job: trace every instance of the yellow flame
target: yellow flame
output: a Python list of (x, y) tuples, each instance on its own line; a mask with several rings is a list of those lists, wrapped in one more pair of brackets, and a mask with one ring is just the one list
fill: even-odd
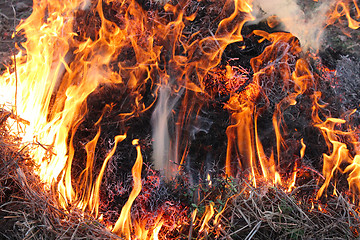
[[(174, 146), (174, 153), (168, 158), (182, 166), (188, 151), (188, 138), (181, 134), (182, 127), (189, 123), (189, 112), (200, 112), (199, 108), (192, 103), (191, 94), (205, 93), (204, 76), (220, 63), (222, 55), (227, 45), (244, 40), (241, 31), (247, 21), (253, 20), (251, 0), (226, 1), (234, 11), (227, 17), (221, 20), (215, 33), (202, 39), (185, 41), (184, 33), (185, 21), (193, 21), (196, 15), (187, 16), (179, 6), (165, 5), (164, 11), (173, 15), (173, 19), (167, 22), (163, 19), (151, 21), (135, 0), (118, 1), (125, 24), (121, 27), (105, 17), (103, 7), (105, 3), (114, 2), (109, 0), (92, 1), (95, 5), (89, 10), (88, 1), (78, 0), (64, 2), (34, 0), (33, 14), (17, 27), (17, 31), (23, 31), (27, 39), (23, 46), (25, 50), (16, 55), (16, 72), (11, 72), (9, 68), (1, 77), (0, 85), (1, 89), (0, 102), (10, 106), (11, 111), (24, 119), (23, 142), (39, 142), (42, 146), (31, 151), (37, 165), (36, 171), (43, 182), (55, 189), (60, 206), (65, 209), (71, 204), (98, 217), (99, 213), (99, 192), (106, 165), (116, 151), (117, 144), (126, 138), (126, 134), (116, 136), (114, 146), (103, 162), (98, 176), (94, 176), (95, 149), (101, 133), (101, 117), (95, 125), (97, 132), (93, 139), (85, 145), (87, 156), (85, 167), (77, 180), (72, 178), (72, 164), (75, 154), (74, 143), (75, 133), (88, 111), (86, 99), (102, 84), (124, 84), (135, 95), (134, 108), (125, 113), (120, 113), (121, 117), (137, 116), (138, 112), (150, 109), (154, 103), (147, 106), (141, 101), (141, 88), (148, 83), (152, 86), (170, 85), (176, 93), (185, 92), (181, 104), (182, 110), (176, 120), (176, 139), (168, 145)], [(264, 178), (273, 184), (284, 185), (290, 191), (296, 185), (296, 165), (289, 181), (283, 181), (279, 172), (281, 152), (287, 147), (283, 138), (286, 128), (282, 114), (284, 110), (297, 103), (295, 99), (313, 85), (313, 76), (306, 60), (301, 58), (289, 59), (289, 55), (300, 56), (301, 48), (295, 37), (289, 33), (271, 33), (255, 30), (254, 34), (270, 42), (263, 53), (250, 61), (254, 73), (252, 81), (241, 94), (230, 90), (230, 98), (225, 106), (231, 114), (231, 124), (226, 131), (227, 136), (226, 175), (230, 176), (244, 170), (249, 172), (249, 178), (255, 187), (259, 178)], [(313, 92), (313, 123), (323, 132), (330, 154), (323, 154), (323, 173), (325, 180), (317, 195), (318, 199), (325, 191), (334, 177), (335, 170), (348, 174), (349, 187), (352, 193), (359, 193), (360, 160), (359, 153), (351, 155), (346, 144), (340, 141), (342, 136), (350, 136), (350, 132), (336, 130), (336, 124), (344, 124), (345, 120), (329, 118), (324, 122), (319, 118), (318, 110), (325, 106), (320, 104), (321, 92)], [(255, 101), (264, 89), (261, 77), (274, 72), (278, 66), (273, 63), (275, 58), (281, 59), (278, 74), (283, 82), (282, 89), (288, 94), (276, 106), (272, 121), (276, 140), (270, 156), (266, 156), (257, 124), (260, 111), (255, 105)], [(133, 140), (137, 150), (137, 158), (132, 171), (134, 187), (112, 231), (129, 239), (131, 235), (131, 207), (141, 190), (141, 177), (142, 157), (138, 140)], [(346, 17), (350, 28), (358, 29), (360, 24), (352, 15), (347, 2), (338, 0), (335, 11), (330, 14), (329, 24)], [(88, 13), (96, 15), (99, 21), (94, 32), (82, 32), (78, 24), (78, 17)], [(112, 65), (125, 48), (131, 48), (135, 63), (117, 62), (118, 71), (112, 71)], [(206, 209), (200, 231), (205, 231), (214, 213), (214, 203), (210, 202)], [(230, 85), (234, 85), (234, 68), (227, 64), (226, 73)], [(142, 226), (142, 222), (134, 222), (140, 232), (136, 235), (148, 237), (149, 231)], [(156, 239), (164, 222), (159, 219), (151, 235)], [(165, 51), (171, 60), (165, 68), (161, 67)], [(301, 141), (300, 158), (304, 157), (306, 145)], [(268, 18), (269, 26), (276, 26), (275, 18)], [(176, 45), (181, 45), (185, 52), (176, 53)], [(357, 2), (353, 1), (358, 19), (360, 14)], [(289, 60), (296, 70), (289, 72)], [(197, 210), (193, 211), (191, 220), (195, 221)], [(215, 215), (215, 226), (222, 213)], [(196, 39), (198, 32), (189, 37)], [(208, 174), (208, 182), (211, 187), (211, 178)], [(340, 166), (346, 164), (345, 170)]]
[(210, 219), (211, 219), (214, 214), (214, 202), (210, 202), (210, 204), (206, 206), (206, 207), (203, 220), (201, 227), (199, 231), (199, 232), (203, 232), (207, 228), (209, 228), (208, 223)]
[(348, 163), (352, 162), (352, 160), (348, 150), (346, 144), (339, 141), (338, 134), (344, 134), (343, 132), (335, 129), (336, 124), (342, 124), (346, 122), (345, 120), (341, 119), (332, 118), (328, 118), (325, 122), (315, 125), (322, 131), (325, 138), (332, 150), (330, 155), (323, 153), (323, 174), (325, 178), (325, 182), (319, 190), (317, 194), (317, 199), (322, 195), (324, 191), (329, 185), (330, 181), (333, 177), (336, 170), (340, 170), (341, 172), (340, 166), (343, 162)]
[(303, 139), (302, 137), (301, 142), (302, 147), (300, 151), (300, 155), (301, 159), (303, 158), (305, 154), (306, 146), (304, 143)]
[(347, 179), (349, 184), (349, 188), (350, 190), (353, 194), (353, 200), (355, 203), (356, 193), (359, 193), (360, 187), (360, 155), (356, 155), (354, 158), (352, 163), (345, 168), (344, 172), (347, 173), (349, 172), (348, 178)]

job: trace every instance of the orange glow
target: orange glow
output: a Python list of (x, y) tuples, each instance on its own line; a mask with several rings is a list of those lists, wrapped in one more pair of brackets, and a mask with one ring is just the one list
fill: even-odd
[(274, 15), (267, 18), (267, 23), (270, 28), (273, 28), (279, 25), (280, 23), (280, 21), (277, 16)]

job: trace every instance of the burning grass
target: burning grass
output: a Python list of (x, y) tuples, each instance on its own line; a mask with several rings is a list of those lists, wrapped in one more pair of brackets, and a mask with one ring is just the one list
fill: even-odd
[[(351, 80), (359, 73), (349, 74), (346, 65), (358, 66), (357, 61), (344, 56), (336, 63), (338, 75), (324, 65), (322, 59), (302, 49), (300, 37), (277, 29), (280, 20), (273, 17), (268, 21), (253, 22), (251, 1), (173, 1), (163, 7), (152, 1), (73, 1), (65, 6), (56, 2), (39, 1), (33, 13), (18, 29), (26, 34), (27, 40), (17, 62), (2, 75), (5, 102), (15, 101), (11, 111), (1, 110), (1, 187), (0, 195), (4, 237), (19, 239), (113, 239), (122, 237), (126, 239), (300, 239), (319, 238), (330, 239), (359, 237), (359, 148), (358, 112), (352, 109), (359, 106), (356, 80)], [(346, 5), (340, 1), (330, 18), (332, 22), (350, 20)], [(30, 129), (19, 137), (26, 124)], [(352, 28), (358, 23), (352, 18)]]
[[(191, 188), (187, 184), (186, 176), (178, 176), (177, 180), (170, 183), (159, 183), (156, 197), (149, 202), (149, 196), (145, 197), (143, 201), (139, 200), (132, 208), (132, 213), (144, 214), (147, 205), (155, 206), (154, 212), (161, 201), (165, 201), (167, 196), (175, 194), (177, 199), (183, 198), (182, 207), (177, 209), (185, 213), (175, 230), (170, 225), (161, 228), (158, 239), (299, 239), (352, 239), (359, 237), (360, 223), (359, 207), (350, 203), (349, 196), (337, 192), (337, 196), (331, 195), (321, 201), (314, 200), (315, 194), (319, 187), (315, 180), (308, 181), (304, 184), (298, 186), (290, 192), (280, 187), (271, 187), (265, 182), (255, 188), (250, 181), (239, 176), (235, 178), (215, 178), (210, 181), (206, 180)], [(32, 147), (42, 147), (30, 145), (20, 148), (16, 136), (9, 135), (4, 121), (1, 125), (1, 148), (0, 203), (1, 225), (0, 232), (3, 239), (122, 239), (109, 231), (104, 224), (86, 213), (75, 208), (70, 208), (66, 211), (59, 209), (52, 193), (55, 189), (46, 190), (32, 170), (32, 160), (27, 157), (27, 150)], [(143, 179), (150, 178), (149, 186), (142, 188), (146, 195), (147, 189), (151, 192), (156, 188), (150, 184), (156, 184), (157, 175), (153, 170), (148, 169)], [(213, 215), (209, 217), (208, 222), (203, 221), (209, 213), (209, 205), (213, 210)], [(304, 171), (299, 179), (306, 178), (309, 174)]]
[[(235, 179), (231, 178), (225, 179), (221, 178), (213, 180), (211, 187), (205, 182), (202, 187), (196, 188), (191, 192), (187, 186), (177, 185), (176, 194), (181, 195), (197, 194), (200, 201), (188, 203), (187, 218), (183, 218), (182, 226), (178, 226), (177, 235), (172, 237), (168, 227), (164, 227), (159, 234), (159, 239), (204, 239), (346, 239), (353, 239), (359, 236), (360, 224), (359, 208), (350, 203), (347, 195), (330, 196), (323, 202), (315, 201), (313, 197), (319, 186), (314, 180), (297, 187), (290, 193), (280, 188), (263, 185), (255, 188), (249, 181), (239, 177)], [(1, 194), (0, 203), (1, 225), (0, 232), (3, 239), (122, 239), (112, 233), (101, 223), (85, 213), (74, 208), (65, 212), (59, 208), (50, 193), (52, 190), (44, 191), (43, 187), (39, 182), (38, 177), (31, 172), (31, 161), (26, 155), (26, 149), (20, 149), (18, 145), (14, 144), (14, 137), (10, 137), (2, 124), (1, 133), (1, 174), (0, 178)], [(200, 232), (207, 207), (213, 204), (214, 214)], [(168, 184), (166, 192), (175, 191)], [(197, 216), (191, 221), (194, 211)], [(132, 207), (137, 211), (140, 206)], [(196, 189), (202, 189), (199, 193)], [(219, 212), (223, 213), (216, 217)]]
[(121, 239), (112, 233), (102, 224), (85, 213), (75, 209), (65, 212), (58, 207), (51, 194), (51, 190), (44, 190), (44, 186), (40, 182), (38, 177), (32, 170), (33, 161), (28, 156), (26, 152), (30, 148), (35, 146), (30, 145), (23, 147), (17, 144), (18, 140), (15, 136), (9, 135), (5, 125), (3, 122), (0, 127), (0, 154), (1, 158), (0, 165), (0, 224), (0, 233), (2, 239)]
[[(276, 188), (262, 187), (255, 189), (249, 186), (250, 190), (249, 194), (237, 196), (231, 208), (231, 216), (230, 221), (225, 221), (224, 226), (232, 226), (228, 229), (227, 234), (234, 239), (334, 239), (338, 239), (342, 238), (351, 239), (358, 237), (359, 227), (359, 220), (358, 209), (353, 205), (349, 204), (347, 199), (342, 196), (336, 197), (333, 196), (328, 198), (325, 205), (318, 203), (313, 203), (314, 199), (309, 196), (309, 192), (315, 191), (318, 187), (317, 185), (311, 183), (296, 188), (291, 193), (287, 193), (280, 189)], [(242, 226), (241, 228), (233, 226)]]

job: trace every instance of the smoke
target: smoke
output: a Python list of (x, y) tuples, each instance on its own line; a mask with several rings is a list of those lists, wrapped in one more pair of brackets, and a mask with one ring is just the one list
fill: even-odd
[(325, 25), (326, 25), (327, 11), (329, 11), (332, 4), (334, 4), (335, 0), (327, 0), (316, 2), (311, 2), (307, 4), (311, 6), (306, 11), (298, 4), (296, 0), (275, 0), (271, 1), (267, 0), (254, 0), (253, 5), (253, 14), (257, 20), (262, 20), (268, 17), (275, 15), (281, 20), (285, 28), (284, 30), (290, 32), (299, 39), (301, 44), (304, 49), (312, 48), (315, 50), (319, 49), (321, 36)]
[(80, 9), (83, 10), (89, 9), (91, 5), (91, 0), (84, 0), (80, 5)]
[(171, 113), (175, 106), (179, 100), (183, 91), (179, 91), (177, 94), (173, 94), (169, 85), (162, 85), (159, 90), (159, 98), (151, 118), (152, 126), (153, 148), (153, 157), (155, 170), (156, 169), (164, 172), (167, 178), (171, 178), (172, 172), (170, 162), (176, 153), (174, 151), (171, 147), (171, 140), (174, 138), (170, 132), (174, 132), (175, 126), (171, 120)]
[(191, 125), (190, 130), (190, 135), (192, 139), (195, 139), (196, 135), (197, 134), (201, 132), (208, 134), (209, 131), (213, 123), (209, 118), (200, 116), (197, 116), (195, 124)]
[[(336, 0), (306, 0), (308, 1), (300, 0), (253, 0), (253, 14), (257, 21), (260, 21), (274, 15), (280, 19), (284, 26), (284, 30), (290, 32), (299, 39), (304, 51), (311, 47), (315, 50), (319, 49), (322, 33), (326, 24), (327, 17), (327, 13), (336, 2)], [(170, 0), (153, 0), (158, 3), (164, 4)], [(297, 2), (304, 5), (306, 1), (307, 8), (305, 11)]]

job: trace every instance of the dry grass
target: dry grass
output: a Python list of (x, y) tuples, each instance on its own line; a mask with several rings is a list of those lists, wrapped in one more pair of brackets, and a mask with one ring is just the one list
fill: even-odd
[(0, 163), (0, 238), (3, 239), (121, 239), (113, 234), (103, 225), (86, 214), (73, 209), (68, 212), (59, 209), (51, 196), (50, 191), (45, 190), (43, 185), (39, 184), (39, 180), (36, 175), (32, 172), (31, 161), (26, 155), (26, 148), (21, 148), (16, 142), (16, 138), (7, 133), (6, 127), (3, 123), (0, 127), (0, 154), (1, 158)]
[[(277, 188), (266, 186), (254, 188), (245, 180), (236, 179), (229, 185), (222, 185), (227, 189), (232, 188), (236, 195), (231, 197), (220, 219), (220, 226), (212, 226), (207, 234), (198, 233), (199, 227), (194, 225), (193, 239), (344, 239), (355, 239), (360, 231), (359, 226), (360, 221), (359, 210), (355, 205), (350, 204), (348, 198), (341, 195), (329, 197), (325, 204), (314, 203), (313, 210), (312, 205), (314, 194), (318, 186), (310, 183), (297, 188), (290, 193)], [(45, 191), (35, 175), (31, 171), (31, 160), (27, 159), (25, 149), (16, 144), (16, 138), (7, 134), (6, 128), (2, 124), (0, 142), (1, 146), (0, 204), (0, 236), (4, 239), (121, 239), (108, 231), (101, 223), (86, 214), (75, 209), (65, 212), (56, 207), (56, 204), (51, 197), (51, 191)], [(209, 197), (203, 203), (215, 201), (215, 209), (220, 209), (216, 200)], [(183, 236), (187, 239), (188, 230), (185, 226)], [(213, 224), (211, 219), (209, 225)], [(185, 188), (183, 192), (188, 192)]]
[(229, 207), (222, 220), (222, 225), (228, 227), (222, 235), (222, 239), (354, 239), (358, 237), (360, 220), (357, 207), (349, 203), (347, 198), (341, 196), (328, 198), (326, 204), (315, 203), (312, 209), (312, 204), (314, 195), (314, 191), (318, 186), (309, 184), (297, 188), (290, 193), (287, 193), (282, 190), (277, 188), (265, 187), (253, 188), (244, 181), (240, 185), (247, 190), (237, 196)]

